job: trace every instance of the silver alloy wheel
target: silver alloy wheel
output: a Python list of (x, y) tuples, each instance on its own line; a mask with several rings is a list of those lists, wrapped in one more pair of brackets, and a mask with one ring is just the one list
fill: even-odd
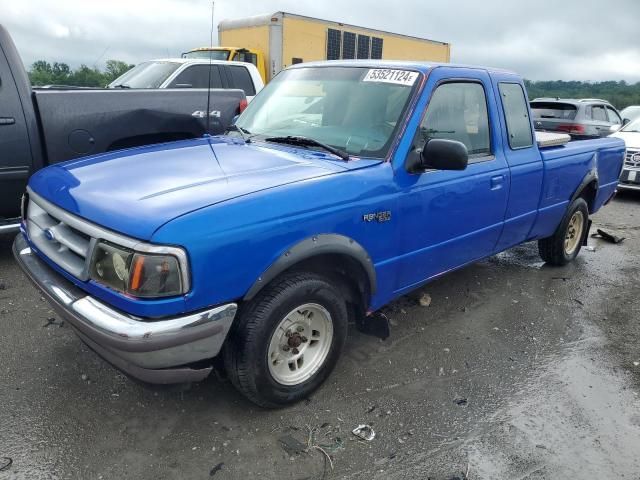
[(582, 240), (585, 221), (583, 212), (578, 210), (572, 216), (567, 227), (567, 233), (566, 231), (564, 246), (566, 255), (572, 255), (578, 247)]
[(267, 355), (270, 374), (277, 383), (284, 385), (295, 385), (305, 382), (315, 374), (323, 365), (327, 357), (331, 347), (333, 336), (333, 324), (330, 313), (320, 304), (308, 303), (300, 306), (288, 313), (276, 328), (271, 338)]

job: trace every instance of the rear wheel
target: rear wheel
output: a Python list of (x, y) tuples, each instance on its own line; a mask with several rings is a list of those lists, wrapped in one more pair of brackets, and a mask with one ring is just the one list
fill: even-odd
[(224, 349), (225, 368), (234, 386), (253, 402), (264, 407), (279, 407), (307, 398), (326, 378), (336, 364), (345, 343), (347, 331), (347, 310), (345, 300), (326, 278), (310, 273), (298, 273), (284, 276), (265, 288), (257, 297), (243, 306)]
[(587, 228), (589, 212), (587, 202), (582, 198), (578, 198), (572, 202), (561, 223), (554, 234), (550, 237), (539, 240), (538, 245), (541, 258), (547, 263), (560, 266), (565, 265), (575, 259), (581, 248)]

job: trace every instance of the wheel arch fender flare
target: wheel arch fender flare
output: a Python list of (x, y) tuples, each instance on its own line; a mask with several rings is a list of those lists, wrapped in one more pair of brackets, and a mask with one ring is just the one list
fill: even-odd
[[(599, 181), (598, 175), (597, 164), (594, 164), (590, 170), (584, 177), (579, 185), (574, 192), (570, 200), (570, 204), (583, 194), (584, 191), (592, 185), (594, 186), (594, 193), (598, 194), (597, 192)], [(593, 199), (587, 199), (586, 198), (587, 202), (595, 200), (595, 196)], [(589, 205), (590, 210), (593, 205)]]
[(305, 239), (289, 248), (261, 274), (249, 289), (243, 298), (244, 302), (250, 300), (265, 286), (280, 274), (299, 263), (317, 256), (328, 254), (346, 255), (357, 261), (362, 267), (368, 278), (371, 294), (375, 293), (377, 284), (375, 270), (372, 259), (362, 245), (350, 238), (340, 234), (319, 234)]

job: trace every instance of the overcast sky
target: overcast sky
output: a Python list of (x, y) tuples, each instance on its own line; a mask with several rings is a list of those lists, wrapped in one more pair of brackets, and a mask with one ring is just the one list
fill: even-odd
[[(515, 70), (530, 79), (626, 80), (630, 82), (640, 81), (640, 0), (617, 0), (613, 2), (586, 0), (402, 0), (253, 0), (217, 0), (215, 4), (215, 24), (225, 18), (235, 18), (273, 12), (280, 10), (452, 43), (452, 62), (493, 66)], [(101, 67), (107, 59), (120, 59), (134, 64), (152, 58), (175, 56), (188, 49), (209, 44), (210, 0), (0, 0), (0, 21), (11, 33), (27, 66), (37, 59), (66, 62), (75, 67), (82, 63)]]

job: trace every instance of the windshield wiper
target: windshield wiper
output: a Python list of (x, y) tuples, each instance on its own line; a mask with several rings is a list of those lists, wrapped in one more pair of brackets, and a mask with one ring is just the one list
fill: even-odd
[(110, 88), (117, 88), (126, 89), (130, 89), (131, 87), (127, 84), (117, 84)]
[(234, 124), (228, 126), (225, 130), (225, 134), (230, 131), (234, 131), (238, 132), (246, 144), (247, 143), (251, 143), (251, 132), (245, 129)]
[(299, 146), (308, 147), (314, 146), (319, 147), (339, 157), (343, 160), (349, 160), (349, 154), (344, 151), (318, 141), (312, 138), (301, 136), (277, 136), (275, 137), (269, 137), (265, 139), (268, 142), (288, 144)]

